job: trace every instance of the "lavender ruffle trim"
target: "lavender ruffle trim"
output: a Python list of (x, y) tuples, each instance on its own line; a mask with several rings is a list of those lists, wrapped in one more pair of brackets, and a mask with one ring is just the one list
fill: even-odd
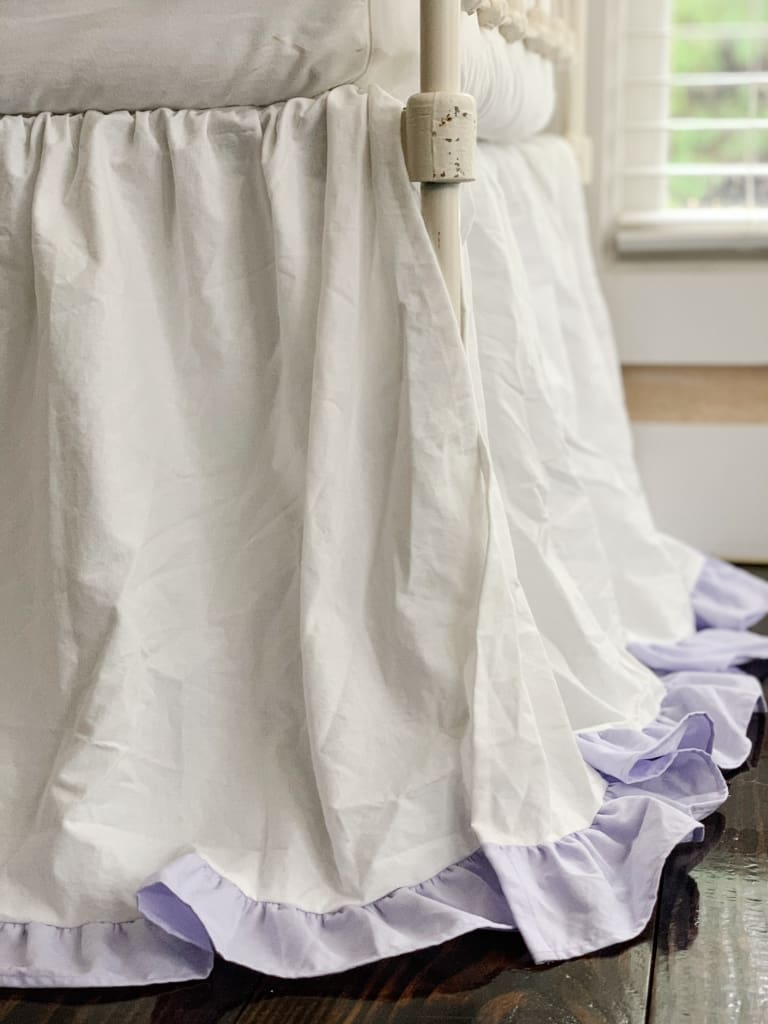
[(748, 629), (768, 614), (768, 581), (716, 559), (707, 558), (695, 585), (691, 598), (699, 630), (711, 628), (738, 630)]
[(609, 782), (603, 804), (590, 827), (549, 844), (530, 847), (487, 846), (424, 883), (396, 891), (366, 906), (349, 906), (329, 914), (314, 914), (286, 905), (253, 901), (194, 854), (178, 859), (145, 884), (136, 897), (142, 918), (123, 924), (90, 923), (76, 928), (0, 923), (0, 984), (22, 987), (137, 985), (205, 977), (212, 968), (214, 953), (269, 974), (290, 977), (322, 975), (435, 944), (477, 929), (520, 930), (536, 961), (566, 959), (633, 938), (652, 914), (664, 861), (677, 843), (701, 837), (699, 821), (723, 802), (728, 792), (720, 770), (739, 766), (750, 753), (746, 732), (753, 710), (763, 706), (759, 682), (736, 666), (747, 665), (754, 673), (768, 667), (768, 638), (738, 631), (768, 611), (768, 585), (754, 587), (752, 578), (721, 563), (707, 562), (692, 599), (702, 631), (688, 640), (672, 646), (647, 645), (634, 652), (661, 675), (667, 690), (657, 719), (643, 730), (611, 729), (578, 737), (583, 756)]
[(768, 614), (768, 582), (718, 560), (707, 559), (692, 594), (692, 603), (697, 622), (697, 633), (673, 645), (651, 644), (634, 644), (629, 648), (637, 658), (660, 675), (688, 670), (720, 673), (742, 668), (763, 679), (768, 677), (768, 637), (744, 631)]

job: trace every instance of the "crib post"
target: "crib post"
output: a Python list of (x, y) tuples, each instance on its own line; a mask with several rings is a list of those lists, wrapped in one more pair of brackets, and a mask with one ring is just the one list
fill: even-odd
[(568, 0), (567, 8), (568, 18), (574, 37), (574, 55), (569, 69), (568, 90), (566, 114), (566, 135), (572, 146), (581, 172), (582, 181), (586, 184), (591, 183), (593, 157), (591, 140), (587, 133), (586, 119), (588, 20), (588, 11), (587, 0)]
[(404, 113), (404, 142), (406, 162), (411, 180), (421, 182), (422, 210), (424, 221), (436, 254), (456, 316), (461, 318), (461, 272), (460, 201), (459, 184), (473, 179), (476, 130), (476, 111), (473, 97), (461, 92), (461, 64), (460, 41), (461, 0), (421, 0), (421, 92), (410, 98)]

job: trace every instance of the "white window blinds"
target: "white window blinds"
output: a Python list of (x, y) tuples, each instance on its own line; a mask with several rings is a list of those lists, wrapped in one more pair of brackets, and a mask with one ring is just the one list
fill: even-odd
[(694, 222), (740, 224), (768, 223), (768, 0), (625, 0), (625, 67), (621, 148), (623, 224)]

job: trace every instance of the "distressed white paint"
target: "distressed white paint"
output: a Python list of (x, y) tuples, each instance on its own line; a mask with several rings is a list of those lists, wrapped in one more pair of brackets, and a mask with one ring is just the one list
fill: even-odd
[(463, 93), (429, 92), (414, 95), (409, 99), (405, 114), (405, 134), (406, 162), (411, 180), (419, 182), (446, 183), (458, 183), (474, 179), (474, 163), (476, 132), (476, 109), (473, 97)]
[(475, 125), (474, 100), (461, 94), (460, 20), (462, 16), (461, 0), (421, 0), (421, 93), (411, 98), (406, 109), (404, 120), (404, 138), (407, 163), (411, 177), (422, 182), (422, 211), (457, 319), (461, 316), (460, 182), (472, 177)]

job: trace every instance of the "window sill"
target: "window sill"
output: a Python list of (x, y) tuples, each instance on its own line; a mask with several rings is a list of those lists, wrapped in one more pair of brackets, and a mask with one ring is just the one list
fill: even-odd
[(768, 253), (768, 210), (741, 213), (734, 211), (715, 211), (699, 216), (693, 216), (687, 211), (681, 214), (669, 213), (629, 216), (620, 219), (614, 238), (617, 253), (622, 257), (669, 257), (682, 256), (705, 257), (737, 256), (742, 258), (761, 256)]

